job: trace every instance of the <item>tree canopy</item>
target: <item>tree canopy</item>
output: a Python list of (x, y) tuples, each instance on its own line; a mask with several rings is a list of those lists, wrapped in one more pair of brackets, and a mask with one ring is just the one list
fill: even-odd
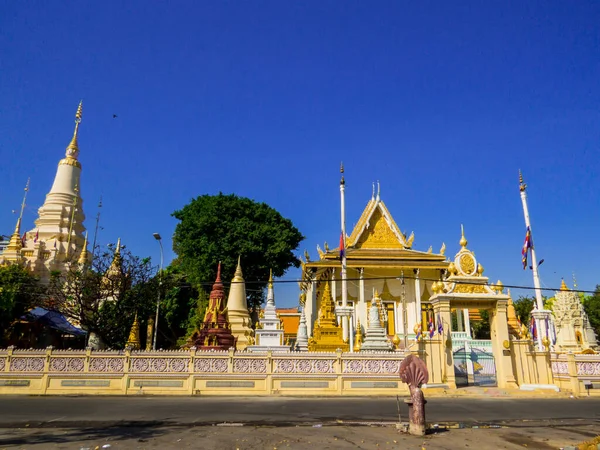
[(0, 267), (0, 345), (4, 345), (12, 328), (14, 321), (18, 319), (34, 306), (39, 297), (42, 292), (42, 287), (38, 284), (38, 280), (25, 268), (19, 265), (14, 264), (8, 266)]
[(289, 267), (299, 267), (301, 261), (293, 254), (304, 237), (289, 219), (285, 218), (277, 211), (265, 203), (259, 203), (247, 198), (220, 193), (216, 195), (205, 195), (197, 197), (181, 209), (171, 214), (179, 221), (173, 237), (173, 248), (177, 255), (177, 263), (187, 275), (189, 280), (197, 286), (202, 286), (208, 291), (215, 279), (218, 262), (222, 262), (222, 276), (225, 283), (233, 277), (239, 255), (241, 259), (245, 280), (252, 282), (247, 284), (249, 306), (260, 305), (271, 268), (275, 277), (281, 277)]

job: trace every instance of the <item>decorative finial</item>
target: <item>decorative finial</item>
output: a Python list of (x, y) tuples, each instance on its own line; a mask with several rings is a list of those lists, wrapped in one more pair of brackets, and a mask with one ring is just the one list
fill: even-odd
[(461, 225), (461, 238), (459, 242), (460, 246), (464, 248), (467, 246), (468, 242), (464, 234), (464, 227), (462, 223)]
[(340, 185), (344, 185), (345, 184), (344, 173), (344, 168), (343, 163), (342, 161), (340, 168), (340, 173), (342, 174), (341, 178)]
[(234, 275), (234, 278), (238, 279), (243, 278), (243, 274), (241, 266), (241, 255), (238, 255), (238, 260), (236, 268)]
[(521, 192), (525, 191), (527, 186), (524, 182), (523, 177), (520, 169), (519, 172), (519, 187)]
[(268, 288), (272, 289), (273, 287), (273, 276), (272, 269), (270, 269), (270, 272), (268, 284)]
[(377, 184), (377, 201), (380, 201), (380, 184), (378, 179)]
[(569, 289), (566, 284), (563, 278), (561, 283), (560, 290), (563, 291), (568, 291)]
[(68, 146), (66, 150), (66, 157), (68, 158), (77, 159), (79, 153), (78, 142), (78, 130), (82, 117), (82, 102), (81, 100), (76, 111), (75, 120), (75, 128), (73, 136), (71, 141)]
[(78, 263), (81, 265), (85, 265), (88, 261), (88, 252), (87, 248), (88, 238), (88, 232), (86, 231), (83, 247), (79, 257)]
[(372, 185), (372, 199), (370, 200), (374, 201), (375, 199), (375, 182), (373, 182)]
[(121, 244), (121, 240), (119, 236), (117, 244), (115, 251), (115, 255), (119, 255), (120, 254)]
[(440, 255), (445, 255), (445, 253), (446, 247), (444, 242), (443, 242), (439, 252)]
[(221, 261), (218, 262), (218, 267), (217, 274), (215, 282), (218, 283), (222, 282), (221, 281)]

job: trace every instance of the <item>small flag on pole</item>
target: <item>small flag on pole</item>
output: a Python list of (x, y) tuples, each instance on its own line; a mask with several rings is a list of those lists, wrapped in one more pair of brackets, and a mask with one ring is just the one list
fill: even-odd
[(422, 325), (419, 323), (417, 326), (417, 332), (415, 337), (415, 341), (419, 341), (420, 337), (421, 339), (422, 329)]
[(340, 237), (340, 242), (339, 246), (340, 248), (340, 257), (341, 259), (344, 258), (345, 252), (344, 241), (344, 237), (343, 232), (341, 232)]
[(433, 320), (433, 316), (430, 316), (429, 323), (429, 337), (431, 338), (433, 337), (435, 333), (435, 329)]
[(39, 229), (37, 229), (36, 234), (34, 239), (34, 243), (37, 243), (39, 236)]
[(530, 333), (533, 340), (536, 340), (537, 338), (537, 330), (536, 321), (534, 317), (531, 318), (530, 327)]
[(522, 257), (523, 269), (525, 270), (527, 267), (528, 254), (529, 250), (533, 247), (532, 242), (530, 227), (528, 226), (527, 228), (525, 240), (522, 250)]
[(21, 242), (22, 246), (25, 246), (26, 242), (26, 233), (23, 233), (23, 235), (21, 239)]
[(436, 319), (437, 319), (438, 327), (438, 334), (443, 334), (443, 326), (441, 318), (440, 313), (438, 313)]

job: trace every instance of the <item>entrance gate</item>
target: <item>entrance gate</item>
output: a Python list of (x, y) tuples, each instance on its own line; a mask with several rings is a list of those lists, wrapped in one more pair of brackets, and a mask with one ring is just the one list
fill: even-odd
[(482, 349), (461, 347), (453, 352), (456, 387), (477, 386), (497, 386), (497, 382), (495, 362), (493, 354)]

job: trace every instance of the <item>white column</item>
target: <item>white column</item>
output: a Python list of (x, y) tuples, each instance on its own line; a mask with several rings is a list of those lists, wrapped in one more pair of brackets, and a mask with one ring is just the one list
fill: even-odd
[(316, 278), (312, 277), (311, 285), (308, 298), (307, 299), (307, 305), (310, 305), (306, 312), (307, 329), (307, 333), (310, 338), (312, 336), (312, 332), (314, 321), (319, 318), (315, 316), (318, 314), (317, 303), (317, 285)]
[(470, 322), (469, 313), (468, 309), (463, 309), (464, 323), (465, 330), (469, 338), (472, 338), (471, 331)]
[(465, 330), (463, 320), (463, 314), (462, 314), (460, 309), (456, 309), (457, 322), (457, 326), (458, 330), (456, 331), (464, 332)]
[(350, 352), (353, 353), (354, 351), (354, 327), (352, 323), (351, 316), (346, 318), (346, 319), (350, 319), (348, 321), (349, 336)]
[(421, 297), (420, 280), (419, 276), (420, 270), (418, 269), (414, 269), (415, 283), (415, 295), (416, 303), (415, 301), (416, 317), (416, 323), (422, 323), (421, 305)]

